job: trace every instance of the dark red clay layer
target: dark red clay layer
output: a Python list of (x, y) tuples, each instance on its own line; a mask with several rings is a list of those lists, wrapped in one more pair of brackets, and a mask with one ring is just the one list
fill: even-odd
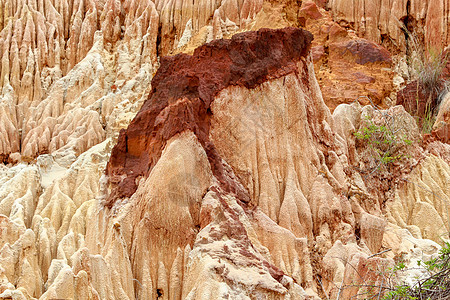
[(175, 135), (186, 130), (192, 130), (206, 151), (213, 173), (221, 183), (222, 187), (225, 191), (235, 193), (241, 201), (248, 201), (248, 195), (229, 177), (213, 144), (209, 139), (210, 121), (212, 114), (210, 108), (213, 99), (220, 91), (229, 86), (241, 86), (251, 89), (266, 81), (278, 78), (297, 71), (297, 62), (308, 55), (313, 37), (311, 33), (297, 28), (285, 28), (276, 30), (268, 29), (237, 34), (228, 40), (216, 40), (197, 48), (192, 56), (185, 54), (162, 58), (160, 67), (152, 81), (152, 90), (142, 108), (126, 130), (121, 130), (117, 144), (113, 149), (106, 171), (113, 188), (106, 204), (110, 208), (117, 199), (131, 196), (137, 190), (137, 179), (148, 176), (159, 159), (167, 141)]
[(341, 43), (337, 44), (337, 47), (342, 49), (341, 52), (343, 56), (348, 52), (352, 54), (352, 56), (356, 57), (356, 63), (362, 65), (369, 63), (382, 63), (391, 64), (392, 60), (390, 53), (386, 49), (381, 46), (367, 40), (363, 39), (356, 40), (352, 40), (345, 43)]

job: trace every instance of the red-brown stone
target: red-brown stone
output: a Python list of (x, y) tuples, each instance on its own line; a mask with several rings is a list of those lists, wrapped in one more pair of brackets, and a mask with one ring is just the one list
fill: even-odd
[(425, 114), (435, 107), (436, 103), (437, 93), (433, 91), (431, 93), (427, 91), (425, 87), (417, 80), (416, 80), (406, 85), (402, 90), (397, 93), (397, 105), (402, 105), (410, 114), (421, 117), (425, 117)]
[(321, 60), (325, 55), (325, 51), (324, 46), (316, 46), (311, 48), (311, 53), (313, 60), (314, 64), (315, 63)]
[(276, 30), (266, 29), (238, 34), (229, 39), (215, 40), (196, 49), (192, 56), (185, 54), (162, 58), (160, 67), (152, 81), (152, 91), (139, 112), (127, 129), (120, 132), (117, 145), (113, 149), (106, 171), (113, 188), (106, 205), (111, 207), (117, 199), (130, 196), (137, 190), (137, 180), (148, 175), (159, 159), (166, 142), (175, 135), (185, 130), (190, 130), (194, 132), (207, 153), (213, 173), (219, 180), (226, 191), (235, 193), (244, 202), (248, 196), (228, 175), (214, 146), (209, 140), (209, 133), (211, 113), (210, 106), (216, 94), (228, 86), (237, 85), (249, 88), (253, 88), (266, 81), (284, 76), (297, 70), (297, 62), (308, 54), (313, 36), (307, 31), (296, 28), (285, 28)]
[(302, 14), (311, 19), (318, 19), (322, 17), (324, 17), (323, 16), (319, 10), (319, 9), (316, 4), (317, 3), (311, 2), (307, 2), (303, 4), (300, 10), (300, 14)]
[(435, 141), (439, 141), (445, 143), (450, 143), (450, 124), (446, 124), (441, 127), (432, 131), (430, 134), (425, 134), (423, 138), (424, 142), (424, 144), (428, 144), (433, 142)]
[(328, 36), (330, 41), (333, 42), (339, 41), (339, 40), (344, 38), (348, 36), (348, 34), (346, 30), (342, 27), (336, 23), (332, 23), (332, 25), (327, 28), (326, 32), (328, 32)]
[(390, 53), (384, 48), (374, 43), (364, 39), (359, 39), (357, 40), (351, 40), (347, 42), (340, 43), (336, 43), (335, 47), (341, 51), (341, 55), (344, 56), (348, 53), (356, 58), (356, 63), (362, 65), (369, 63), (384, 63), (391, 64), (392, 60)]
[(373, 83), (375, 82), (375, 78), (372, 77), (365, 74), (361, 72), (354, 72), (356, 73), (352, 73), (352, 75), (354, 78), (356, 82), (364, 84), (365, 83)]

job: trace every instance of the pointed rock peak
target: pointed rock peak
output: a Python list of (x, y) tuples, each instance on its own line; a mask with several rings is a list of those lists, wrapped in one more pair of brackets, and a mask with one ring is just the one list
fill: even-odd
[(196, 49), (192, 55), (182, 54), (161, 58), (161, 65), (152, 81), (152, 90), (147, 100), (127, 129), (121, 132), (117, 144), (114, 148), (106, 171), (113, 189), (109, 197), (108, 206), (112, 205), (118, 198), (130, 197), (136, 190), (139, 178), (148, 176), (153, 167), (159, 159), (168, 139), (185, 130), (192, 130), (206, 151), (214, 174), (223, 184), (225, 188), (238, 194), (229, 177), (213, 144), (209, 139), (210, 118), (212, 114), (210, 107), (216, 95), (222, 90), (230, 86), (240, 86), (251, 89), (269, 80), (275, 79), (299, 71), (297, 62), (307, 57), (313, 37), (307, 30), (295, 28), (274, 29), (262, 29), (258, 31), (237, 34), (230, 39), (215, 40)]

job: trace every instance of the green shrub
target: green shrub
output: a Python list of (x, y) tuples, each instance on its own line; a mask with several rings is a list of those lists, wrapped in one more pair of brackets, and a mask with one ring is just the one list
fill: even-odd
[(392, 129), (388, 122), (384, 122), (384, 124), (379, 125), (374, 122), (370, 116), (366, 116), (363, 127), (362, 125), (358, 131), (354, 132), (355, 137), (359, 140), (367, 144), (371, 152), (373, 157), (378, 162), (376, 170), (382, 165), (387, 165), (403, 158), (408, 158), (407, 155), (402, 154), (400, 150), (404, 147), (412, 144), (414, 142), (407, 138), (406, 134), (400, 135)]
[[(390, 291), (385, 294), (383, 300), (424, 299), (432, 300), (439, 299), (450, 299), (450, 243), (445, 242), (444, 247), (440, 250), (439, 255), (435, 258), (425, 262), (418, 261), (419, 266), (424, 266), (427, 271), (428, 276), (422, 279), (418, 280), (416, 284), (412, 286), (404, 285), (399, 285), (390, 289)], [(394, 272), (404, 269), (404, 264), (402, 269), (398, 265), (394, 268)]]

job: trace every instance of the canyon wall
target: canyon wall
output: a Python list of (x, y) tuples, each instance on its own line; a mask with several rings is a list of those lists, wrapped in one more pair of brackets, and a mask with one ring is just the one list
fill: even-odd
[[(59, 151), (71, 151), (77, 156), (123, 126), (117, 118), (128, 118), (128, 109), (133, 115), (150, 89), (150, 81), (158, 66), (158, 57), (219, 38), (230, 35), (240, 30), (254, 28), (258, 13), (269, 13), (274, 8), (288, 16), (283, 5), (271, 5), (262, 1), (149, 1), (9, 1), (1, 0), (0, 5), (0, 55), (1, 59), (0, 88), (2, 95), (0, 153), (3, 161), (22, 159), (29, 160), (41, 154)], [(272, 26), (284, 27), (289, 24), (282, 17), (273, 21)]]
[[(136, 1), (0, 0), (0, 230), (0, 299), (291, 299), (350, 298), (360, 293), (367, 280), (376, 285), (384, 280), (380, 274), (400, 257), (413, 267), (417, 260), (435, 254), (443, 237), (447, 239), (450, 168), (450, 146), (436, 134), (422, 141), (415, 120), (400, 106), (388, 108), (393, 91), (394, 64), (390, 46), (381, 40), (383, 24), (371, 34), (368, 17), (363, 31), (359, 17), (389, 7), (402, 7), (392, 15), (403, 17), (404, 6), (408, 20), (417, 15), (418, 3), (382, 3), (366, 10), (347, 10), (353, 3), (248, 0)], [(408, 139), (413, 143), (401, 149), (408, 157), (380, 167), (369, 148), (353, 134), (366, 127), (368, 117), (381, 126), (387, 116), (398, 121), (397, 140)], [(435, 128), (446, 128), (448, 99), (443, 105)], [(388, 36), (403, 46), (402, 34), (392, 29)], [(422, 21), (434, 14), (426, 1)], [(366, 96), (387, 110), (374, 109), (370, 100)]]
[(349, 26), (355, 30), (361, 36), (380, 44), (397, 48), (404, 51), (409, 46), (406, 40), (411, 37), (409, 33), (418, 38), (416, 47), (421, 47), (423, 42), (426, 47), (432, 47), (437, 50), (445, 48), (450, 42), (449, 29), (450, 31), (449, 14), (450, 1), (444, 0), (429, 0), (425, 1), (415, 0), (380, 0), (374, 1), (344, 0), (328, 0), (327, 7), (332, 11), (334, 20), (342, 25)]

